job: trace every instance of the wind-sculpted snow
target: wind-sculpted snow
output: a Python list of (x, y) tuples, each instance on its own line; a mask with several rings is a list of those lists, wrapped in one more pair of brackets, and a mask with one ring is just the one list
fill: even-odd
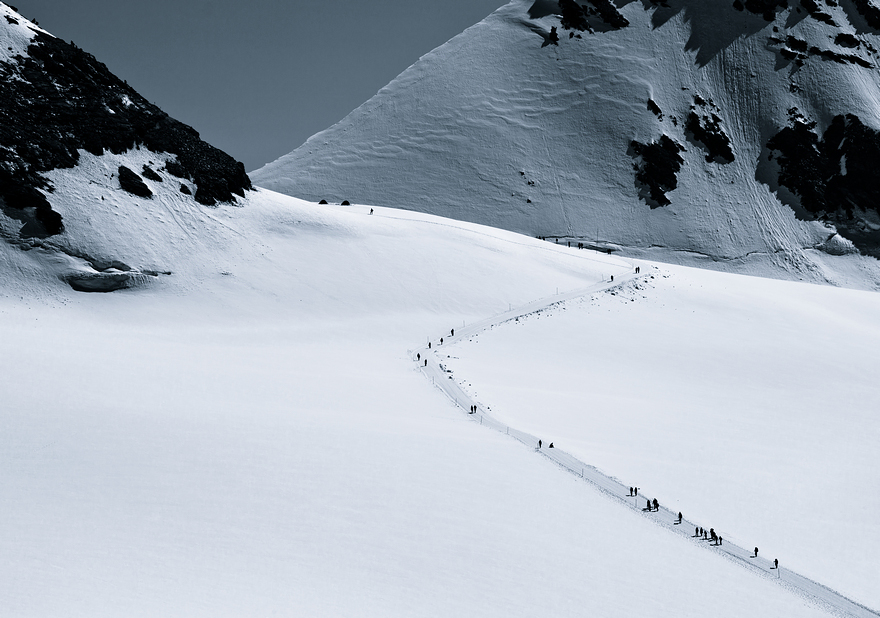
[[(838, 234), (852, 241), (852, 230), (831, 220), (800, 217), (766, 180), (766, 142), (790, 124), (786, 110), (797, 106), (808, 120), (825, 128), (835, 117), (851, 114), (872, 130), (880, 129), (880, 73), (876, 72), (878, 41), (853, 3), (749, 2), (738, 10), (730, 0), (649, 0), (612, 3), (628, 26), (615, 28), (601, 18), (597, 3), (515, 0), (427, 55), (338, 124), (317, 135), (290, 154), (251, 174), (259, 185), (308, 199), (352, 200), (421, 210), (544, 237), (562, 237), (607, 246), (628, 254), (772, 276), (874, 287), (880, 284), (880, 266), (868, 250), (843, 256), (826, 253), (826, 241)], [(647, 200), (642, 168), (634, 169), (630, 145), (658, 143), (664, 136), (686, 147), (673, 188)], [(525, 172), (534, 185), (523, 186), (518, 173)], [(696, 105), (697, 96), (712, 105)]]

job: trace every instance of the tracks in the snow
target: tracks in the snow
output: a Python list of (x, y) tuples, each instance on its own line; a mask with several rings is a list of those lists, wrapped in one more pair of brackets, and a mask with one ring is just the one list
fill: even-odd
[[(658, 510), (649, 512), (641, 508), (645, 496), (629, 496), (629, 488), (559, 448), (538, 447), (538, 438), (500, 422), (478, 406), (443, 367), (437, 352), (445, 347), (499, 324), (543, 310), (569, 300), (603, 292), (622, 285), (638, 277), (632, 273), (621, 276), (615, 281), (605, 281), (587, 288), (538, 300), (496, 316), (455, 330), (455, 334), (443, 337), (444, 344), (438, 346), (440, 338), (413, 351), (413, 361), (417, 358), (420, 370), (445, 394), (474, 421), (517, 439), (525, 445), (534, 449), (564, 469), (590, 483), (600, 491), (628, 508), (640, 512), (660, 525), (693, 542), (706, 543), (707, 548), (750, 569), (763, 576), (773, 578), (782, 586), (817, 603), (830, 612), (858, 618), (878, 618), (880, 614), (854, 601), (821, 584), (785, 568), (775, 569), (771, 560), (753, 555), (751, 551), (729, 542), (724, 542), (720, 545), (709, 544), (692, 533), (699, 524), (683, 519), (679, 526), (677, 514), (661, 506)], [(468, 413), (472, 406), (476, 406), (476, 412)]]

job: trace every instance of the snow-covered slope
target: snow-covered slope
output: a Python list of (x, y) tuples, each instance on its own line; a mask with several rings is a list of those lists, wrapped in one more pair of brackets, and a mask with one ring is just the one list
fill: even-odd
[[(265, 191), (249, 192), (241, 207), (222, 205), (203, 218), (188, 213), (189, 202), (154, 201), (148, 213), (121, 199), (95, 200), (107, 188), (83, 182), (94, 194), (61, 194), (97, 204), (87, 216), (64, 211), (68, 231), (90, 224), (108, 231), (92, 245), (138, 266), (173, 269), (144, 287), (105, 294), (82, 294), (30, 267), (51, 254), (39, 248), (24, 253), (6, 245), (0, 270), (1, 433), (0, 474), (5, 506), (0, 512), (0, 596), (8, 615), (128, 615), (531, 616), (548, 612), (562, 616), (652, 613), (659, 616), (824, 615), (769, 579), (660, 529), (570, 477), (514, 440), (478, 428), (424, 380), (406, 350), (430, 335), (553, 293), (587, 286), (632, 267), (615, 257), (562, 247), (515, 234), (415, 213), (385, 209), (321, 207)], [(80, 164), (100, 171), (100, 160)], [(68, 184), (55, 176), (60, 193)]]
[(880, 567), (875, 550), (880, 540), (876, 519), (880, 498), (871, 488), (880, 486), (877, 448), (880, 426), (875, 410), (880, 394), (874, 368), (880, 340), (880, 294), (666, 266), (647, 278), (620, 289), (510, 322), (445, 350), (447, 369), (503, 422), (532, 433), (619, 478), (626, 485), (638, 485), (670, 509), (716, 529), (725, 539), (749, 548), (759, 546), (762, 554), (875, 608), (880, 607)]
[[(876, 52), (880, 41), (865, 17), (873, 8), (856, 2), (746, 2), (746, 7), (728, 0), (622, 1), (613, 9), (628, 25), (618, 28), (593, 14), (583, 17), (595, 32), (562, 26), (556, 1), (515, 0), (426, 56), (338, 124), (315, 136), (290, 154), (251, 174), (259, 185), (308, 199), (348, 200), (410, 208), (537, 235), (624, 249), (628, 253), (740, 271), (872, 287), (878, 282), (878, 261), (853, 255), (855, 241), (864, 254), (877, 253), (877, 194), (872, 174), (880, 144), (880, 92)], [(835, 118), (842, 127), (836, 142), (825, 132)], [(610, 6), (610, 2), (584, 2), (586, 13)], [(798, 138), (783, 133), (770, 149), (767, 144), (789, 126)], [(845, 114), (853, 114), (859, 122), (843, 120)]]

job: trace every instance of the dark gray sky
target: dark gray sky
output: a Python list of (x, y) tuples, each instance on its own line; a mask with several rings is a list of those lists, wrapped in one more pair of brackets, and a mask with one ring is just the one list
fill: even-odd
[(7, 0), (27, 18), (36, 19), (43, 28), (95, 55), (121, 78), (170, 115), (196, 128), (204, 139), (244, 162), (248, 172), (296, 148), (313, 134), (333, 124), (370, 97), (420, 57), (505, 4), (507, 0), (83, 0)]

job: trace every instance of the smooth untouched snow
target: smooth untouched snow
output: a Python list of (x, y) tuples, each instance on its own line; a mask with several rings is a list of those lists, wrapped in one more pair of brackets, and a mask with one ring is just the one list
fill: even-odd
[[(152, 201), (121, 194), (111, 175), (120, 159), (85, 156), (79, 168), (54, 172), (55, 203), (64, 208), (66, 232), (27, 249), (0, 242), (0, 402), (0, 482), (5, 502), (0, 514), (0, 605), (8, 616), (218, 616), (229, 615), (439, 616), (630, 615), (648, 612), (653, 616), (819, 616), (825, 613), (774, 583), (657, 528), (582, 484), (510, 438), (476, 428), (424, 379), (406, 351), (429, 335), (561, 291), (581, 288), (632, 268), (629, 262), (466, 223), (389, 209), (323, 207), (260, 190), (236, 206), (198, 207), (169, 182), (155, 183)], [(115, 260), (128, 269), (171, 273), (145, 277), (140, 287), (107, 294), (75, 293), (56, 276), (90, 267), (89, 262)], [(127, 154), (132, 169), (154, 153)], [(6, 235), (18, 224), (3, 219)]]

